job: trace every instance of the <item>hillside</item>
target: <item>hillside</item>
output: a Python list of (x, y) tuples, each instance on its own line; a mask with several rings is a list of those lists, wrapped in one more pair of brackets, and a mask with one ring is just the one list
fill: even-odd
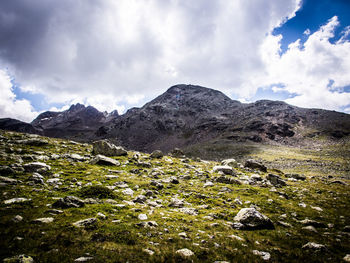
[(287, 145), (311, 148), (315, 149), (323, 145), (341, 144), (350, 139), (350, 115), (333, 111), (318, 109), (308, 109), (292, 106), (280, 101), (263, 100), (248, 104), (232, 100), (221, 92), (215, 90), (193, 85), (177, 85), (170, 88), (164, 93), (140, 108), (132, 108), (124, 114), (120, 115), (115, 111), (111, 113), (101, 112), (91, 106), (86, 107), (80, 104), (72, 105), (68, 110), (61, 112), (45, 112), (41, 114), (30, 124), (17, 121), (16, 125), (9, 125), (7, 119), (0, 121), (0, 129), (29, 132), (51, 137), (70, 139), (82, 142), (89, 142), (99, 139), (108, 139), (129, 149), (150, 152), (157, 149), (168, 152), (176, 147), (181, 148), (191, 155), (204, 158), (212, 158), (210, 151), (204, 151), (204, 145), (216, 148), (216, 152), (222, 153), (220, 145), (234, 148), (238, 144), (256, 143), (271, 145)]
[[(340, 262), (350, 257), (349, 233), (350, 229), (349, 164), (350, 144), (328, 146), (316, 150), (291, 147), (256, 144), (254, 150), (244, 155), (239, 163), (232, 159), (216, 162), (182, 157), (180, 152), (172, 156), (163, 156), (160, 151), (151, 154), (125, 150), (104, 142), (92, 145), (19, 133), (0, 131), (0, 236), (0, 260), (7, 262)], [(110, 157), (98, 155), (104, 153)], [(251, 157), (259, 161), (250, 161)]]

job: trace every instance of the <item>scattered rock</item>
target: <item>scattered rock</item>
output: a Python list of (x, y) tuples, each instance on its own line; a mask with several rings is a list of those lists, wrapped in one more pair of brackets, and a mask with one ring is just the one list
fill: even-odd
[(213, 183), (209, 181), (207, 181), (203, 186), (204, 188), (214, 186), (214, 183)]
[(222, 165), (226, 166), (230, 166), (234, 168), (238, 168), (239, 166), (238, 162), (234, 159), (226, 159), (222, 161), (221, 164)]
[(84, 207), (85, 204), (84, 201), (74, 196), (67, 196), (63, 198), (61, 198), (52, 204), (52, 207), (57, 208), (64, 208), (62, 209), (69, 208), (77, 208)]
[(158, 227), (158, 224), (154, 221), (142, 221), (144, 222), (137, 223), (136, 226), (144, 228), (153, 228)]
[(253, 250), (252, 252), (253, 254), (261, 257), (262, 259), (268, 261), (266, 260), (270, 260), (271, 256), (269, 252), (260, 251), (256, 250)]
[(305, 220), (301, 220), (300, 223), (304, 224), (303, 225), (316, 227), (317, 228), (326, 228), (327, 226), (327, 225), (321, 222), (320, 222), (313, 220), (307, 219), (303, 219)]
[(97, 219), (95, 218), (87, 218), (89, 219), (80, 220), (72, 224), (75, 225), (73, 226), (87, 228), (94, 227), (96, 225), (97, 221)]
[(26, 172), (33, 173), (35, 172), (40, 173), (44, 173), (52, 169), (51, 168), (49, 165), (48, 165), (44, 163), (40, 162), (34, 162), (30, 163), (23, 165), (23, 169), (24, 168)]
[(182, 207), (184, 208), (180, 208), (179, 211), (186, 214), (191, 215), (198, 215), (198, 209), (192, 208)]
[(171, 152), (170, 154), (171, 156), (179, 158), (184, 157), (184, 154), (182, 150), (178, 148), (174, 148)]
[(149, 249), (143, 249), (141, 250), (151, 256), (154, 255), (155, 252)]
[(46, 218), (39, 218), (32, 221), (35, 223), (43, 223), (48, 224), (46, 223), (51, 223), (55, 220), (54, 219), (53, 217), (48, 217)]
[(128, 188), (125, 189), (121, 192), (125, 195), (133, 196), (134, 192), (132, 189)]
[(98, 218), (102, 219), (106, 219), (108, 217), (106, 215), (100, 212), (98, 212), (97, 215)]
[(220, 172), (226, 175), (235, 175), (236, 173), (232, 167), (230, 166), (214, 166), (213, 168), (213, 172)]
[(273, 174), (268, 174), (266, 177), (267, 180), (270, 181), (272, 185), (277, 186), (285, 186), (287, 185), (285, 181), (284, 180), (280, 178), (280, 176)]
[(173, 199), (172, 197), (169, 205), (169, 207), (180, 208), (184, 207), (184, 203), (183, 200), (179, 199), (174, 197)]
[(301, 174), (285, 174), (285, 177), (290, 178), (292, 178), (298, 180), (306, 180), (306, 176)]
[(302, 246), (302, 249), (309, 250), (313, 252), (324, 252), (326, 250), (326, 246), (324, 245), (312, 242), (308, 242), (308, 243)]
[(0, 175), (3, 175), (0, 177), (4, 179), (0, 179), (0, 183), (3, 180), (7, 180), (6, 178), (8, 177), (2, 177), (5, 175), (10, 175), (15, 173), (15, 170), (8, 166), (0, 166)]
[(330, 184), (337, 184), (342, 185), (346, 185), (348, 184), (343, 181), (339, 180), (333, 180), (335, 181), (331, 181)]
[(257, 161), (252, 159), (249, 159), (245, 162), (244, 167), (252, 169), (259, 170), (263, 172), (267, 172), (267, 170), (266, 166), (261, 163)]
[(146, 196), (142, 195), (139, 195), (132, 201), (136, 203), (141, 203), (141, 204), (145, 203), (146, 199), (147, 200)]
[(15, 256), (10, 258), (7, 258), (3, 259), (3, 262), (6, 263), (33, 263), (34, 261), (32, 257), (25, 255), (22, 254), (22, 255)]
[(159, 150), (154, 150), (156, 151), (153, 151), (150, 155), (151, 158), (155, 158), (159, 159), (163, 157), (164, 156), (163, 152)]
[(216, 177), (215, 180), (216, 182), (228, 184), (234, 184), (241, 185), (242, 183), (237, 179), (231, 177), (225, 176), (219, 176), (221, 177)]
[(111, 143), (106, 140), (101, 140), (93, 142), (93, 154), (97, 155), (112, 156), (125, 156), (128, 154), (126, 150), (123, 147), (117, 146)]
[(350, 254), (348, 254), (344, 256), (343, 260), (346, 262), (350, 262)]
[(32, 139), (20, 140), (17, 141), (18, 144), (33, 146), (43, 146), (48, 145), (49, 142), (46, 140), (35, 138)]
[(80, 257), (76, 259), (75, 258), (74, 262), (86, 262), (94, 259), (92, 258), (94, 257)]
[(90, 161), (91, 164), (106, 165), (120, 166), (120, 162), (114, 159), (101, 155), (98, 155)]
[(242, 225), (235, 225), (239, 228), (248, 229), (274, 229), (274, 226), (271, 220), (266, 216), (257, 211), (255, 208), (242, 208), (234, 218), (234, 220), (240, 224)]
[(20, 203), (24, 203), (32, 201), (30, 200), (32, 199), (22, 198), (11, 198), (13, 199), (6, 200), (5, 199), (4, 204), (9, 204)]
[(3, 185), (16, 185), (18, 182), (18, 180), (2, 176), (0, 176), (0, 184)]
[(148, 218), (146, 214), (139, 214), (138, 217), (139, 220), (147, 220)]
[(180, 249), (175, 252), (178, 255), (184, 258), (187, 258), (192, 256), (195, 254), (192, 251), (186, 248), (182, 248), (184, 249)]
[(16, 216), (12, 218), (12, 221), (16, 223), (18, 223), (22, 221), (23, 219), (23, 217), (19, 215), (16, 215)]

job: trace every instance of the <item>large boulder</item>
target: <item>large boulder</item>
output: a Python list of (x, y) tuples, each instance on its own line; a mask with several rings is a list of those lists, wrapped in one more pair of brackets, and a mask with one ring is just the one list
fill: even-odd
[(237, 214), (234, 218), (234, 220), (238, 223), (234, 224), (234, 227), (241, 229), (274, 229), (274, 226), (271, 220), (266, 216), (262, 214), (254, 208), (242, 208)]
[(93, 154), (99, 154), (107, 156), (124, 156), (128, 154), (126, 150), (122, 147), (121, 146), (117, 146), (111, 143), (106, 140), (101, 140), (93, 142)]
[(257, 161), (252, 159), (248, 159), (245, 163), (244, 167), (249, 168), (256, 170), (259, 170), (263, 172), (267, 172), (267, 170), (266, 166), (261, 163)]
[(120, 162), (114, 159), (101, 155), (98, 155), (90, 161), (91, 164), (106, 165), (120, 166)]
[(50, 166), (44, 163), (40, 162), (33, 162), (31, 163), (30, 163), (23, 165), (23, 167), (25, 170), (25, 172), (31, 172), (44, 173), (48, 172), (51, 168)]
[(156, 151), (153, 151), (150, 155), (151, 158), (155, 158), (159, 159), (163, 157), (164, 156), (163, 152), (159, 150), (154, 150)]

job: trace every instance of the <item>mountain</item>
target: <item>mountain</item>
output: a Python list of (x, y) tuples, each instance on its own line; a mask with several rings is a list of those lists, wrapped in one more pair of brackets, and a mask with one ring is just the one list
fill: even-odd
[(277, 144), (290, 144), (295, 145), (300, 144), (313, 143), (319, 138), (325, 138), (329, 141), (340, 139), (350, 134), (350, 115), (337, 112), (318, 109), (305, 109), (289, 105), (285, 102), (264, 100), (249, 104), (245, 104), (232, 100), (222, 93), (218, 91), (198, 86), (188, 85), (177, 85), (170, 88), (163, 94), (140, 108), (133, 108), (101, 128), (105, 132), (98, 134), (102, 137), (114, 139), (112, 140), (129, 148), (145, 151), (151, 151), (157, 149), (168, 151), (175, 147), (185, 147), (210, 141), (230, 143), (245, 142), (250, 141)]
[(31, 125), (41, 132), (44, 136), (63, 138), (74, 139), (80, 141), (89, 141), (95, 139), (95, 133), (97, 129), (115, 117), (119, 116), (117, 110), (109, 114), (105, 112), (101, 112), (91, 106), (86, 107), (79, 103), (75, 105), (72, 105), (69, 109), (62, 112), (56, 112), (48, 111), (40, 114), (37, 118), (32, 121)]
[(73, 139), (79, 141), (90, 141), (105, 138), (131, 149), (149, 152), (156, 149), (169, 151), (175, 147), (184, 148), (205, 143), (220, 144), (230, 144), (252, 142), (270, 144), (292, 145), (297, 146), (340, 142), (350, 136), (350, 115), (329, 110), (299, 108), (280, 101), (261, 100), (253, 103), (245, 104), (238, 101), (232, 100), (221, 92), (215, 90), (193, 85), (175, 85), (164, 93), (140, 108), (132, 108), (122, 115), (118, 115), (116, 111), (112, 113), (101, 112), (90, 106), (86, 107), (80, 104), (72, 105), (68, 110), (61, 112), (45, 112), (41, 114), (30, 124), (20, 122), (10, 125), (5, 121), (0, 121), (0, 128), (31, 133), (38, 133), (46, 136)]

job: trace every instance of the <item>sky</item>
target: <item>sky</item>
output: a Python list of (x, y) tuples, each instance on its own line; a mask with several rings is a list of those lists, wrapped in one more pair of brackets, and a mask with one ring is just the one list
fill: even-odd
[(10, 117), (30, 122), (41, 112), (48, 110), (64, 110), (76, 102), (91, 105), (102, 111), (110, 112), (116, 109), (121, 113), (134, 106), (140, 106), (166, 91), (170, 86), (182, 83), (198, 85), (222, 91), (231, 98), (243, 102), (251, 102), (262, 99), (282, 100), (293, 105), (309, 108), (320, 108), (350, 113), (350, 0), (199, 0), (194, 1), (166, 0), (97, 0), (93, 1), (79, 0), (12, 0), (0, 2), (0, 117)]

